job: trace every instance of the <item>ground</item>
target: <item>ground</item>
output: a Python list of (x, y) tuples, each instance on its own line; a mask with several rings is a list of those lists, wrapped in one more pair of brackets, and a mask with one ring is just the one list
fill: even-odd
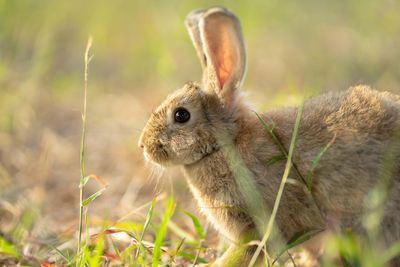
[[(197, 243), (198, 235), (190, 217), (178, 210), (186, 210), (196, 216), (208, 233), (202, 246), (214, 248), (203, 255), (207, 260), (224, 250), (212, 226), (206, 228), (206, 220), (198, 211), (179, 168), (173, 168), (162, 172), (146, 163), (137, 144), (140, 133), (152, 110), (169, 94), (189, 80), (200, 80), (200, 65), (183, 24), (184, 18), (191, 10), (221, 4), (234, 12), (241, 21), (248, 54), (248, 66), (244, 88), (259, 112), (271, 107), (298, 105), (303, 95), (315, 95), (325, 91), (342, 90), (359, 83), (365, 83), (381, 90), (400, 92), (400, 38), (400, 4), (396, 1), (353, 1), (342, 3), (319, 1), (306, 1), (300, 5), (296, 2), (254, 1), (251, 6), (247, 2), (179, 1), (158, 2), (154, 1), (95, 1), (15, 1), (0, 1), (0, 126), (0, 234), (3, 251), (7, 242), (18, 249), (26, 262), (38, 264), (42, 261), (53, 263), (60, 258), (52, 246), (72, 255), (76, 252), (79, 211), (80, 149), (82, 125), (84, 49), (89, 35), (93, 36), (92, 60), (89, 66), (87, 126), (85, 157), (85, 174), (98, 174), (108, 185), (104, 193), (85, 208), (88, 214), (90, 235), (98, 233), (105, 226), (119, 220), (130, 224), (131, 230), (141, 233), (152, 199), (158, 195), (152, 222), (144, 240), (153, 244), (169, 195), (175, 195), (176, 208), (167, 232), (165, 246), (173, 250), (181, 239), (178, 228)], [(85, 198), (104, 186), (92, 178), (85, 188)], [(0, 263), (7, 265), (14, 263), (14, 258), (0, 252)], [(127, 247), (133, 238), (124, 236), (117, 246)], [(190, 262), (186, 257), (180, 257), (177, 261)], [(196, 245), (185, 244), (186, 248)]]

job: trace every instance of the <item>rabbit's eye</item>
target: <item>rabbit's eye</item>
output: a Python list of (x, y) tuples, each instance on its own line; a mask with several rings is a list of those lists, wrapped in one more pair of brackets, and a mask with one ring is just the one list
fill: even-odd
[(175, 111), (174, 120), (175, 118), (175, 122), (182, 123), (183, 123), (187, 122), (190, 118), (190, 112), (183, 108), (179, 108)]

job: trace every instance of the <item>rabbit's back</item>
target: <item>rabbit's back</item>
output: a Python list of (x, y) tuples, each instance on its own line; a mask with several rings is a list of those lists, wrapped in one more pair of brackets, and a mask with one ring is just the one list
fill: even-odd
[[(387, 198), (382, 226), (385, 238), (389, 241), (398, 240), (400, 236), (400, 206), (396, 203), (400, 202), (400, 97), (389, 93), (378, 92), (364, 86), (359, 86), (340, 93), (330, 93), (308, 101), (304, 105), (301, 122), (294, 151), (293, 160), (306, 184), (312, 169), (312, 165), (318, 155), (328, 143), (332, 143), (329, 148), (320, 159), (312, 174), (312, 192), (321, 208), (327, 215), (326, 221), (330, 221), (341, 228), (351, 227), (356, 231), (361, 231), (361, 223), (364, 197), (380, 182), (386, 183), (388, 190)], [(297, 112), (297, 108), (283, 108), (269, 111), (262, 115), (264, 119), (274, 127), (273, 131), (287, 151), (291, 140)], [(295, 220), (299, 223), (298, 218), (293, 219), (290, 215), (294, 207), (301, 206), (304, 198), (306, 194), (299, 194), (299, 186), (287, 184), (286, 190), (286, 201), (280, 210), (283, 221)], [(276, 185), (282, 174), (283, 162), (270, 164), (267, 175), (259, 180), (276, 180)], [(258, 159), (266, 164), (273, 158), (279, 155), (279, 148), (264, 149), (259, 146)], [(289, 176), (295, 179), (299, 178), (293, 171)], [(309, 223), (304, 220), (304, 225)], [(265, 143), (271, 143), (270, 139)]]

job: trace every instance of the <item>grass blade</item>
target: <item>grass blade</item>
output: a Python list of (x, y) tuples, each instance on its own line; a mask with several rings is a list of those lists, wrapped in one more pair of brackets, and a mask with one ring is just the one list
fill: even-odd
[(298, 267), (297, 266), (292, 256), (288, 251), (287, 253), (294, 267)]
[(99, 182), (105, 187), (108, 187), (108, 184), (99, 176), (95, 174), (90, 174), (92, 175), (89, 175), (85, 177), (84, 178), (83, 183), (82, 183), (84, 187), (86, 185), (90, 178), (96, 179)]
[[(194, 260), (196, 259), (196, 255), (191, 254), (184, 251), (181, 251), (176, 254), (179, 256), (181, 256), (187, 259)], [(205, 259), (198, 257), (197, 256), (197, 261), (201, 263), (205, 263), (204, 264), (208, 263)]]
[(78, 241), (78, 245), (77, 254), (79, 255), (81, 251), (81, 240), (82, 232), (83, 210), (83, 206), (84, 184), (85, 180), (84, 169), (84, 149), (85, 145), (86, 127), (87, 94), (88, 76), (89, 52), (92, 45), (92, 38), (89, 36), (85, 52), (84, 61), (85, 62), (84, 69), (84, 104), (82, 118), (82, 134), (80, 152), (80, 166), (81, 171), (80, 186), (79, 185), (80, 191), (80, 203), (79, 222)]
[(393, 258), (400, 255), (400, 241), (399, 241), (394, 244), (388, 249), (384, 252), (383, 256), (384, 262), (387, 262)]
[(296, 246), (301, 244), (310, 239), (313, 235), (314, 234), (311, 234), (304, 236), (306, 234), (314, 230), (312, 229), (307, 229), (297, 233), (288, 241), (286, 246), (279, 251), (276, 257), (273, 261), (272, 264), (275, 264), (276, 262), (280, 257), (282, 255), (290, 249)]
[(51, 248), (53, 250), (57, 252), (57, 254), (59, 254), (68, 264), (70, 261), (70, 259), (61, 251), (56, 247), (50, 244), (47, 244), (47, 246)]
[[(267, 131), (271, 136), (280, 149), (283, 154), (286, 158), (287, 160), (288, 154), (286, 150), (276, 135), (274, 134), (273, 129), (268, 126), (268, 125), (262, 118), (259, 114), (255, 112), (255, 113), (261, 122), (264, 126)], [(291, 162), (293, 170), (294, 170), (298, 178), (306, 185), (307, 185), (305, 180), (303, 176), (301, 175), (296, 166), (293, 162)], [(303, 101), (303, 103), (302, 106), (304, 103)]]
[(149, 210), (147, 214), (145, 222), (143, 228), (142, 233), (139, 240), (138, 241), (139, 245), (139, 249), (138, 249), (136, 254), (136, 258), (138, 258), (139, 254), (139, 252), (141, 253), (140, 256), (140, 261), (144, 262), (146, 252), (144, 246), (142, 242), (145, 234), (146, 230), (150, 224), (150, 222), (152, 217), (155, 204), (157, 196), (154, 197)]
[(122, 261), (119, 249), (118, 248), (113, 239), (110, 237), (111, 242), (115, 253), (119, 260), (122, 262)]
[(12, 256), (18, 259), (19, 259), (21, 255), (20, 252), (17, 247), (12, 244), (6, 240), (0, 235), (0, 253), (3, 253), (7, 255)]
[(287, 159), (286, 158), (286, 156), (282, 155), (278, 156), (277, 156), (271, 159), (267, 164), (269, 166), (275, 163), (276, 162), (283, 160)]
[(318, 154), (313, 163), (310, 171), (308, 177), (307, 181), (307, 185), (308, 191), (312, 192), (311, 191), (312, 179), (313, 172), (316, 167), (317, 167), (318, 163), (322, 156), (329, 148), (335, 141), (336, 140), (337, 132), (335, 132), (333, 137), (329, 143), (325, 146), (319, 154)]
[(174, 250), (171, 258), (169, 262), (171, 264), (173, 263), (174, 259), (176, 256), (179, 250), (184, 242), (185, 238), (182, 238), (181, 240)]
[(275, 142), (278, 146), (285, 157), (289, 156), (288, 155), (285, 149), (282, 145), (278, 138), (277, 137), (274, 133), (273, 131), (260, 115), (256, 112), (255, 111), (256, 116), (257, 116), (264, 126), (265, 128), (274, 140)]
[(96, 241), (96, 245), (94, 250), (94, 254), (92, 255), (88, 258), (88, 262), (90, 267), (95, 267), (100, 266), (100, 261), (104, 251), (104, 231), (102, 231)]
[[(262, 118), (259, 114), (255, 112), (256, 115), (264, 126), (267, 131), (271, 136), (280, 149), (283, 154), (287, 159), (288, 155), (288, 154), (276, 135), (274, 134), (273, 129), (268, 126), (268, 125)], [(304, 184), (307, 188), (308, 183), (307, 182), (301, 174), (298, 169), (295, 163), (291, 162), (292, 166), (293, 169), (296, 175)], [(315, 198), (313, 194), (309, 191), (311, 193), (311, 197), (322, 219), (325, 220), (325, 217)], [(304, 105), (304, 102), (301, 104)]]
[(93, 194), (85, 200), (82, 202), (82, 206), (85, 206), (92, 202), (94, 200), (101, 195), (106, 188), (102, 188), (102, 189)]
[(316, 229), (312, 229), (308, 228), (310, 229), (306, 229), (296, 233), (292, 236), (287, 243), (288, 244), (290, 244), (296, 241), (301, 237), (306, 234), (312, 232), (310, 231), (314, 231)]
[(267, 229), (262, 240), (258, 246), (257, 249), (252, 258), (249, 265), (250, 267), (254, 265), (260, 253), (262, 248), (266, 243), (271, 233), (280, 202), (283, 192), (284, 187), (290, 171), (292, 164), (292, 157), (294, 149), (295, 142), (300, 124), (302, 112), (304, 105), (303, 101), (299, 108), (293, 133), (290, 146), (289, 148), (289, 152), (286, 165), (277, 196), (276, 198), (271, 216), (268, 222)]
[(161, 252), (161, 246), (163, 242), (166, 233), (167, 225), (174, 212), (174, 200), (173, 196), (170, 196), (168, 200), (168, 201), (164, 215), (160, 226), (156, 236), (155, 245), (153, 252), (152, 259), (152, 265), (153, 267), (157, 267), (159, 264)]
[(149, 225), (152, 217), (155, 204), (156, 200), (156, 196), (154, 197), (149, 210), (147, 214), (146, 219), (144, 224), (142, 233), (140, 239), (140, 241), (142, 241), (144, 237), (145, 232)]
[(82, 251), (81, 249), (82, 254), (78, 254), (77, 262), (77, 266), (80, 267), (84, 267), (90, 257), (91, 252), (88, 246), (86, 245), (84, 245)]
[(203, 241), (205, 238), (205, 236), (202, 228), (197, 218), (190, 213), (186, 211), (182, 210), (180, 211), (184, 213), (187, 215), (191, 218), (197, 234), (199, 238), (200, 241)]

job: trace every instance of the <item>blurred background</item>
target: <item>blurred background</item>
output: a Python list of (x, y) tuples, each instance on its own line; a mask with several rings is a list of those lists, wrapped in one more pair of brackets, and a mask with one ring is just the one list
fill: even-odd
[[(36, 0), (0, 0), (0, 233), (10, 239), (27, 238), (43, 240), (59, 237), (61, 233), (73, 236), (77, 228), (79, 209), (79, 201), (81, 114), (83, 105), (84, 53), (89, 34), (94, 39), (91, 52), (94, 56), (89, 66), (89, 79), (85, 170), (87, 174), (96, 173), (110, 185), (105, 193), (88, 206), (89, 218), (94, 221), (105, 219), (116, 220), (152, 200), (154, 194), (175, 192), (178, 207), (199, 215), (180, 171), (175, 168), (162, 173), (146, 165), (137, 144), (140, 133), (151, 112), (167, 95), (191, 80), (199, 80), (201, 73), (200, 64), (183, 23), (190, 10), (218, 5), (225, 6), (238, 16), (241, 21), (248, 54), (248, 68), (243, 90), (247, 92), (259, 111), (278, 106), (289, 106), (298, 104), (304, 94), (315, 95), (326, 91), (341, 90), (357, 84), (368, 84), (377, 89), (400, 93), (400, 0), (305, 1), (289, 0), (217, 1), (205, 0), (175, 1), (72, 0), (66, 1)], [(85, 197), (96, 191), (102, 186), (91, 180), (86, 188)], [(184, 228), (190, 228), (190, 220), (176, 215), (173, 219)], [(132, 220), (143, 220), (148, 208), (138, 209)]]

